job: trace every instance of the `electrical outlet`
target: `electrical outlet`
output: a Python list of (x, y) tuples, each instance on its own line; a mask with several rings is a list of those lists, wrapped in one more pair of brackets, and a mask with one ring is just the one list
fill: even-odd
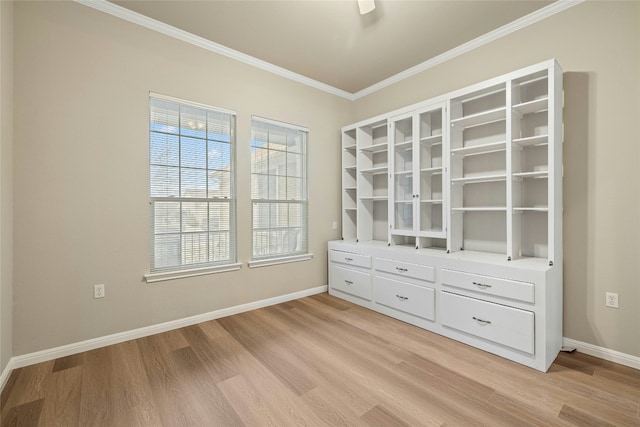
[(337, 229), (337, 221), (333, 221), (332, 224), (332, 229), (335, 230)]
[(94, 299), (103, 298), (105, 297), (105, 285), (103, 284), (97, 284), (95, 285), (94, 286)]
[(606, 292), (606, 301), (605, 303), (607, 307), (618, 308), (619, 308), (619, 298), (618, 293), (616, 293)]

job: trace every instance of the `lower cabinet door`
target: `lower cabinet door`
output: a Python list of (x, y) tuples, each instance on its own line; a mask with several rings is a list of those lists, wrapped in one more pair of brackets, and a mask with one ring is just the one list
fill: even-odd
[(374, 277), (374, 297), (376, 303), (429, 320), (435, 320), (435, 305), (434, 290), (430, 288), (381, 277)]
[(441, 320), (443, 325), (452, 328), (534, 355), (534, 313), (527, 311), (446, 292), (441, 292)]
[(332, 265), (330, 272), (330, 283), (332, 288), (351, 295), (371, 301), (372, 297), (372, 293), (371, 274), (357, 271)]

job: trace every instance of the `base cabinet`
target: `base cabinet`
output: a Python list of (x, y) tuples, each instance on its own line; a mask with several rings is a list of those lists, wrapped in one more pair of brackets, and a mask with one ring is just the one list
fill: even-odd
[(506, 261), (500, 256), (466, 251), (450, 254), (443, 251), (390, 246), (367, 242), (334, 241), (329, 243), (330, 260), (329, 293), (346, 300), (536, 369), (546, 372), (556, 357), (562, 344), (562, 272), (560, 266), (551, 266), (538, 259)]

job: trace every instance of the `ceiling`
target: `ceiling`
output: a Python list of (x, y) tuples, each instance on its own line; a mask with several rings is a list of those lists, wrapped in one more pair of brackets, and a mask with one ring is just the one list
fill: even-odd
[(349, 93), (355, 93), (547, 6), (552, 0), (506, 0), (496, 1), (474, 0), (375, 0), (376, 9), (368, 14), (360, 16), (356, 0), (317, 0), (201, 1), (181, 0), (163, 1), (111, 0), (115, 4), (190, 33)]

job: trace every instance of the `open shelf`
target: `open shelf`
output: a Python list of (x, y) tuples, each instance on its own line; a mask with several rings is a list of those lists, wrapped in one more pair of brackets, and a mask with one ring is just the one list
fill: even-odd
[(451, 120), (451, 124), (459, 127), (466, 128), (480, 125), (502, 120), (506, 119), (506, 107), (500, 107), (492, 110), (480, 112), (478, 113)]
[(513, 210), (516, 211), (527, 211), (544, 212), (548, 212), (548, 207), (513, 207)]
[(548, 171), (534, 171), (530, 172), (525, 172), (513, 173), (512, 175), (513, 177), (522, 178), (548, 178)]
[(488, 182), (497, 182), (506, 180), (506, 174), (495, 174), (497, 175), (476, 176), (457, 178), (451, 179), (451, 182), (457, 184), (470, 184)]
[(524, 147), (525, 146), (548, 145), (548, 135), (538, 135), (520, 138), (514, 139), (513, 142), (514, 143)]
[(361, 151), (375, 152), (386, 151), (388, 148), (388, 144), (385, 142), (381, 143), (375, 144), (374, 145), (366, 146), (360, 148)]
[(420, 169), (421, 174), (422, 173), (434, 175), (442, 174), (443, 170), (443, 168), (441, 167), (436, 167), (432, 168), (426, 168)]
[(385, 166), (378, 166), (380, 167), (375, 167), (366, 169), (362, 169), (361, 168), (360, 173), (364, 175), (367, 174), (373, 175), (387, 173), (389, 167)]
[(468, 155), (489, 153), (499, 151), (504, 151), (506, 148), (506, 141), (502, 141), (498, 142), (494, 142), (485, 144), (481, 144), (459, 148), (449, 150), (452, 155), (460, 155), (464, 156)]
[(519, 113), (524, 115), (525, 114), (534, 113), (548, 110), (548, 97), (543, 98), (535, 99), (530, 101), (524, 102), (513, 106), (513, 109)]
[(406, 148), (407, 150), (411, 150), (412, 148), (412, 143), (413, 143), (410, 139), (409, 141), (405, 141), (397, 143), (396, 143), (393, 145), (395, 149), (402, 148)]
[(383, 201), (387, 202), (388, 200), (388, 196), (384, 195), (386, 196), (371, 196), (361, 197), (358, 199), (365, 201), (369, 200), (370, 201)]
[(486, 207), (468, 207), (452, 208), (451, 210), (454, 212), (506, 212), (507, 207), (497, 206), (499, 207), (494, 206), (490, 207), (488, 206)]
[(427, 136), (423, 137), (420, 138), (420, 142), (428, 144), (433, 145), (440, 143), (442, 143), (442, 134), (438, 134), (440, 135)]

